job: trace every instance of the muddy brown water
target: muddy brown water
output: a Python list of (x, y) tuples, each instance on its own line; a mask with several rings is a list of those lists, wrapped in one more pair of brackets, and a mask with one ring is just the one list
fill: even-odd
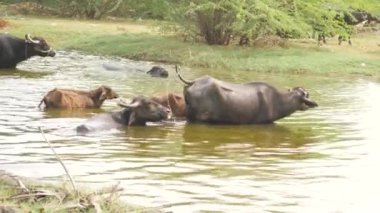
[[(379, 140), (380, 128), (376, 120), (380, 118), (380, 82), (354, 78), (333, 78), (299, 75), (272, 75), (238, 71), (182, 69), (183, 76), (190, 80), (206, 74), (231, 82), (266, 81), (282, 89), (295, 86), (303, 86), (309, 90), (312, 98), (318, 102), (320, 107), (303, 112), (298, 112), (271, 125), (221, 126), (190, 124), (180, 120), (140, 127), (94, 133), (87, 136), (78, 136), (73, 129), (91, 115), (104, 111), (119, 110), (115, 101), (109, 101), (99, 110), (64, 111), (60, 110), (44, 111), (37, 107), (43, 95), (54, 87), (86, 89), (94, 88), (102, 84), (112, 86), (123, 98), (130, 99), (136, 95), (163, 94), (168, 91), (182, 92), (182, 84), (175, 76), (173, 67), (165, 65), (171, 76), (167, 79), (152, 78), (145, 74), (154, 63), (130, 61), (123, 59), (86, 55), (75, 52), (59, 52), (55, 58), (34, 58), (18, 66), (18, 71), (0, 71), (0, 168), (16, 174), (53, 182), (65, 179), (65, 173), (39, 132), (37, 127), (42, 127), (46, 132), (46, 137), (51, 141), (77, 182), (86, 187), (98, 187), (119, 183), (124, 189), (121, 194), (126, 202), (137, 205), (162, 208), (167, 211), (180, 212), (373, 212), (379, 209), (378, 203), (379, 185)], [(105, 70), (103, 64), (115, 66), (123, 70)]]

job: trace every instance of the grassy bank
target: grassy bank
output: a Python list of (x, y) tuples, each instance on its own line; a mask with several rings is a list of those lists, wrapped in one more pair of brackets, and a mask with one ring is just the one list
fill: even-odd
[(117, 213), (122, 212), (159, 212), (154, 210), (127, 206), (120, 201), (117, 193), (119, 189), (115, 186), (107, 188), (94, 192), (83, 192), (83, 190), (76, 192), (71, 189), (69, 185), (61, 185), (63, 186), (44, 184), (38, 183), (34, 181), (12, 175), (0, 170), (0, 212), (33, 212), (85, 212), (113, 212)]
[(354, 36), (352, 40), (354, 46), (349, 46), (345, 43), (339, 47), (335, 38), (328, 40), (328, 44), (321, 47), (317, 47), (315, 40), (296, 40), (288, 41), (285, 48), (275, 47), (265, 47), (261, 48), (228, 46), (210, 46), (200, 43), (184, 42), (179, 38), (159, 34), (154, 24), (147, 22), (129, 22), (83, 21), (37, 18), (7, 18), (11, 25), (6, 31), (21, 36), (28, 32), (38, 35), (43, 35), (56, 49), (73, 49), (95, 54), (120, 56), (133, 59), (177, 63), (194, 68), (201, 67), (230, 70), (246, 70), (264, 72), (309, 73), (327, 75), (344, 75), (356, 74), (370, 76), (380, 76), (380, 58), (379, 33), (370, 33)]

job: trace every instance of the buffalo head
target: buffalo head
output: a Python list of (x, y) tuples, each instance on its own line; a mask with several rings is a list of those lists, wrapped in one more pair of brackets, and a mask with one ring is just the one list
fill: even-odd
[(154, 122), (159, 121), (170, 118), (170, 109), (167, 108), (158, 103), (155, 102), (143, 96), (139, 96), (134, 98), (130, 104), (128, 104), (122, 101), (118, 102), (119, 106), (125, 107), (126, 109), (127, 110), (132, 112), (128, 115), (130, 117), (128, 118), (121, 118), (127, 120), (129, 120), (128, 122), (128, 126), (135, 125), (144, 125), (147, 121)]
[(172, 93), (169, 93), (166, 95), (155, 96), (151, 97), (151, 100), (160, 104), (171, 109), (173, 115), (177, 117), (182, 117), (186, 116), (186, 109), (185, 102), (183, 96), (184, 95), (180, 95)]
[(156, 77), (167, 78), (169, 74), (167, 73), (169, 72), (162, 67), (158, 66), (153, 66), (148, 72), (147, 70), (147, 74), (149, 74), (153, 77)]
[(298, 102), (300, 105), (299, 111), (300, 110), (302, 110), (303, 111), (308, 109), (311, 108), (317, 107), (318, 105), (317, 103), (309, 98), (309, 94), (304, 88), (300, 87), (295, 87), (290, 90), (289, 91)]
[(43, 38), (39, 37), (33, 37), (29, 34), (26, 34), (25, 37), (25, 43), (27, 44), (27, 48), (29, 52), (28, 54), (33, 55), (38, 55), (44, 57), (48, 56), (53, 57), (55, 56), (55, 52), (47, 43)]
[(109, 87), (104, 85), (103, 85), (98, 88), (101, 92), (100, 97), (99, 99), (102, 100), (110, 99), (114, 99), (119, 97), (119, 95)]
[(77, 133), (82, 134), (86, 134), (89, 132), (105, 130), (116, 128), (118, 129), (127, 126), (142, 126), (146, 125), (146, 122), (155, 122), (170, 118), (170, 110), (167, 108), (147, 98), (142, 96), (138, 96), (132, 100), (132, 102), (128, 104), (121, 100), (118, 102), (119, 106), (126, 108), (120, 111), (103, 113), (98, 114), (88, 119), (84, 124), (80, 125), (76, 128)]

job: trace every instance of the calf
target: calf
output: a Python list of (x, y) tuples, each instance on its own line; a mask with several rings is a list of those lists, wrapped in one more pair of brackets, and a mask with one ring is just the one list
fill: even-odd
[(175, 117), (185, 117), (186, 115), (186, 107), (184, 99), (182, 95), (172, 94), (174, 93), (167, 93), (169, 94), (165, 95), (151, 97), (151, 101), (152, 100), (170, 109)]
[(40, 108), (43, 102), (47, 108), (62, 108), (66, 109), (81, 108), (100, 108), (103, 103), (106, 99), (111, 99), (118, 98), (118, 94), (109, 87), (104, 85), (90, 91), (86, 91), (66, 89), (54, 89), (50, 91), (44, 96), (39, 105)]
[(89, 132), (113, 129), (116, 128), (120, 128), (126, 126), (142, 126), (146, 125), (146, 122), (155, 122), (170, 118), (170, 110), (167, 108), (143, 96), (135, 97), (129, 105), (124, 102), (119, 102), (119, 105), (125, 108), (124, 110), (120, 111), (104, 113), (99, 114), (89, 119), (83, 124), (77, 127), (76, 130), (79, 134), (85, 134)]

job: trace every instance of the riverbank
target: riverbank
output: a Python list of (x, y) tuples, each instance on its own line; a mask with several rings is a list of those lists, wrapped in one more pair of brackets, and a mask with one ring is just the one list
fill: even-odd
[(0, 170), (0, 212), (10, 213), (33, 212), (98, 212), (96, 213), (105, 212), (159, 212), (152, 210), (128, 206), (119, 200), (118, 192), (121, 190), (117, 185), (102, 189), (95, 192), (86, 192), (83, 188), (80, 192), (76, 192), (71, 188), (70, 184), (62, 184), (62, 186), (37, 182), (37, 181), (13, 175)]
[(333, 76), (352, 75), (380, 77), (380, 47), (378, 42), (379, 32), (364, 33), (353, 36), (351, 47), (346, 42), (338, 46), (336, 38), (327, 39), (327, 45), (318, 47), (315, 40), (288, 40), (282, 47), (267, 45), (261, 47), (209, 46), (201, 43), (185, 42), (180, 38), (159, 33), (157, 25), (153, 22), (136, 21), (132, 22), (126, 21), (84, 21), (61, 19), (32, 18), (28, 17), (16, 18), (9, 17), (5, 19), (11, 23), (9, 27), (2, 30), (20, 36), (29, 33), (42, 36), (47, 39), (50, 44), (57, 49), (72, 50), (78, 50), (93, 54), (119, 56), (137, 60), (153, 61), (171, 63), (178, 63), (191, 68), (204, 68), (230, 70), (243, 70), (259, 72), (308, 74), (329, 75)]

